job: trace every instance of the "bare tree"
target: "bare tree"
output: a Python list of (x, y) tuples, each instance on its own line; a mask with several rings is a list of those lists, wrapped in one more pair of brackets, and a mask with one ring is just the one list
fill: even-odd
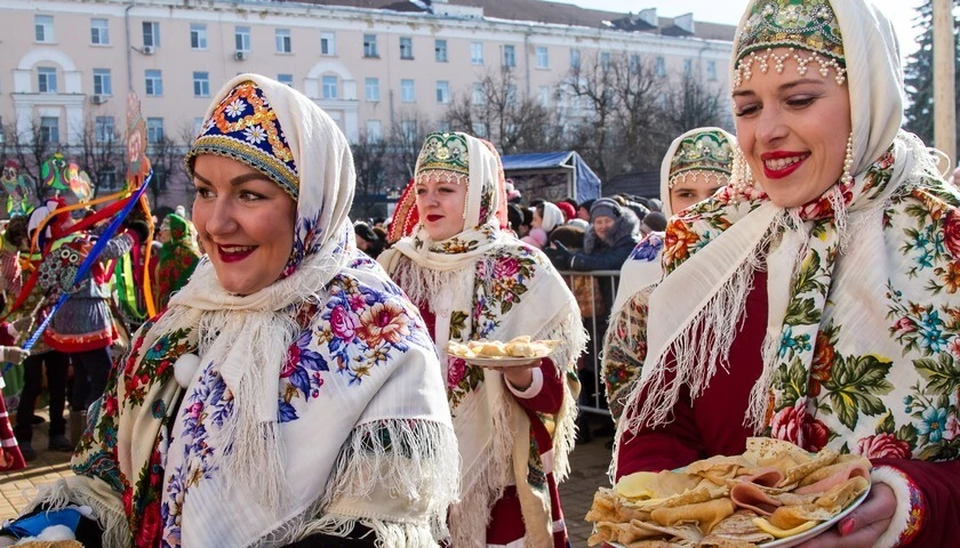
[(513, 71), (509, 68), (502, 68), (496, 72), (489, 72), (452, 103), (445, 117), (451, 129), (468, 133), (490, 140), (505, 154), (540, 151), (552, 148), (556, 139), (558, 125), (553, 113), (536, 99), (519, 91)]
[(125, 158), (123, 142), (120, 133), (112, 123), (108, 124), (104, 119), (99, 121), (87, 119), (84, 124), (80, 137), (80, 143), (78, 149), (80, 166), (89, 176), (96, 192), (104, 191), (109, 192), (117, 189), (125, 171)]
[(709, 126), (722, 126), (727, 125), (720, 88), (710, 89), (702, 80), (689, 75), (684, 75), (680, 80), (675, 82), (667, 95), (665, 117), (670, 122), (673, 133), (678, 134), (698, 127)]
[(361, 132), (358, 141), (351, 146), (356, 174), (356, 195), (351, 213), (352, 218), (363, 218), (380, 215), (385, 208), (380, 207), (380, 201), (375, 201), (373, 197), (384, 195), (387, 187), (385, 183), (387, 167), (389, 163), (387, 156), (388, 142), (376, 135), (371, 135)]
[(7, 150), (8, 158), (14, 158), (20, 165), (21, 171), (27, 174), (35, 183), (35, 196), (44, 196), (43, 182), (40, 175), (42, 163), (55, 153), (64, 151), (58, 135), (51, 134), (48, 129), (42, 127), (40, 120), (34, 119), (26, 131), (21, 132), (12, 124), (5, 129), (5, 142), (9, 140), (9, 146)]
[(181, 175), (184, 153), (183, 147), (165, 135), (163, 135), (149, 144), (147, 151), (147, 156), (150, 160), (153, 171), (153, 179), (150, 185), (149, 191), (152, 196), (151, 203), (157, 204), (161, 196), (165, 195), (170, 188), (171, 182), (176, 180)]
[(427, 134), (433, 130), (434, 124), (421, 112), (417, 110), (405, 110), (398, 113), (392, 121), (389, 141), (387, 145), (387, 153), (388, 163), (385, 169), (386, 177), (384, 184), (388, 187), (396, 187), (403, 188), (409, 179), (413, 177), (418, 155)]
[(576, 126), (577, 130), (573, 137), (574, 146), (602, 179), (612, 175), (609, 164), (616, 161), (617, 153), (609, 146), (616, 141), (612, 123), (619, 114), (618, 103), (621, 99), (617, 92), (621, 83), (619, 79), (629, 72), (629, 68), (614, 67), (627, 61), (625, 55), (611, 56), (607, 53), (599, 53), (594, 58), (572, 67), (565, 88), (569, 97), (575, 101), (574, 111), (579, 110), (583, 116), (582, 123)]

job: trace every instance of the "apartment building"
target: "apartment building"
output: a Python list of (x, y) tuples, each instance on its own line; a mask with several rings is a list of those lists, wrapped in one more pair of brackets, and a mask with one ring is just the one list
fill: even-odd
[(734, 27), (696, 22), (691, 15), (668, 20), (647, 9), (637, 15), (603, 12), (537, 0), (472, 0), (395, 2), (370, 0), (316, 0), (309, 2), (218, 0), (0, 0), (0, 126), (23, 134), (39, 127), (40, 138), (68, 146), (79, 141), (83, 128), (94, 126), (99, 138), (122, 129), (127, 88), (139, 93), (151, 142), (165, 137), (180, 141), (198, 128), (211, 96), (230, 76), (253, 71), (269, 75), (302, 91), (330, 113), (351, 140), (385, 135), (402, 113), (415, 111), (437, 124), (453, 99), (472, 90), (475, 82), (485, 74), (509, 66), (522, 93), (547, 103), (558, 100), (556, 91), (575, 65), (589, 59), (624, 53), (652, 60), (661, 75), (688, 73), (725, 88)]

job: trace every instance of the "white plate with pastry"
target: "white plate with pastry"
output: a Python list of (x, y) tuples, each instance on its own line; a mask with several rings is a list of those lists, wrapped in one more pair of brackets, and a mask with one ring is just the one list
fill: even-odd
[(490, 341), (482, 339), (465, 343), (450, 341), (447, 346), (447, 354), (463, 359), (470, 364), (486, 367), (507, 367), (527, 365), (539, 359), (549, 357), (559, 345), (561, 341), (553, 340), (534, 340), (529, 336), (520, 336), (508, 341)]

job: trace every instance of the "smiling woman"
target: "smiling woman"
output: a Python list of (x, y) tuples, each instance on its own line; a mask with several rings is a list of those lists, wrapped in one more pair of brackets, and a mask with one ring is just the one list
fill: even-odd
[(95, 521), (83, 520), (84, 546), (254, 546), (409, 547), (434, 546), (444, 538), (448, 505), (457, 497), (459, 482), (457, 447), (435, 348), (416, 309), (373, 261), (357, 250), (348, 212), (352, 204), (355, 177), (349, 145), (335, 123), (313, 101), (285, 85), (258, 75), (244, 74), (227, 83), (208, 110), (207, 119), (185, 162), (198, 190), (193, 215), (208, 256), (161, 314), (142, 326), (97, 407), (72, 463), (77, 475), (44, 491), (33, 506), (34, 515), (72, 503), (92, 507)]
[(898, 49), (890, 22), (866, 0), (751, 0), (738, 28), (731, 65), (739, 149), (729, 186), (670, 221), (664, 240), (664, 277), (649, 298), (650, 323), (638, 334), (642, 376), (627, 400), (618, 435), (616, 477), (640, 470), (673, 469), (705, 456), (741, 454), (748, 436), (757, 434), (785, 440), (813, 452), (825, 449), (859, 454), (871, 460), (873, 485), (863, 505), (811, 543), (816, 546), (947, 546), (960, 532), (960, 415), (956, 404), (960, 381), (940, 382), (931, 369), (957, 371), (960, 352), (950, 352), (960, 338), (960, 304), (956, 284), (960, 267), (960, 193), (942, 179), (933, 156), (917, 137), (902, 130), (903, 86)]

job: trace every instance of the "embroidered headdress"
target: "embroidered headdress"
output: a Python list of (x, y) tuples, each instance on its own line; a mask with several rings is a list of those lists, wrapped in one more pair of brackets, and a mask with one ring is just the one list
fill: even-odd
[(732, 146), (727, 133), (721, 130), (713, 129), (705, 129), (681, 137), (676, 151), (670, 160), (668, 188), (671, 188), (687, 174), (691, 172), (708, 172), (724, 185), (730, 176), (734, 154)]
[(198, 155), (209, 154), (224, 156), (240, 161), (265, 174), (297, 201), (299, 193), (299, 173), (294, 157), (275, 112), (265, 97), (261, 88), (252, 81), (246, 81), (236, 86), (217, 106), (205, 122), (185, 159), (188, 174), (193, 174), (193, 163)]
[[(756, 2), (739, 31), (734, 87), (739, 87), (742, 81), (751, 79), (754, 64), (759, 64), (761, 72), (767, 72), (771, 66), (779, 73), (783, 73), (785, 60), (792, 57), (798, 64), (798, 71), (801, 76), (807, 73), (809, 63), (816, 63), (821, 75), (827, 77), (830, 67), (835, 70), (837, 84), (842, 85), (846, 78), (846, 64), (841, 34), (835, 13), (828, 0), (768, 0)], [(782, 55), (775, 55), (773, 49), (788, 48)]]
[(415, 177), (417, 182), (430, 180), (441, 182), (452, 182), (458, 184), (468, 184), (470, 171), (468, 156), (468, 146), (463, 134), (442, 132), (444, 133), (432, 133), (428, 135), (418, 157)]

